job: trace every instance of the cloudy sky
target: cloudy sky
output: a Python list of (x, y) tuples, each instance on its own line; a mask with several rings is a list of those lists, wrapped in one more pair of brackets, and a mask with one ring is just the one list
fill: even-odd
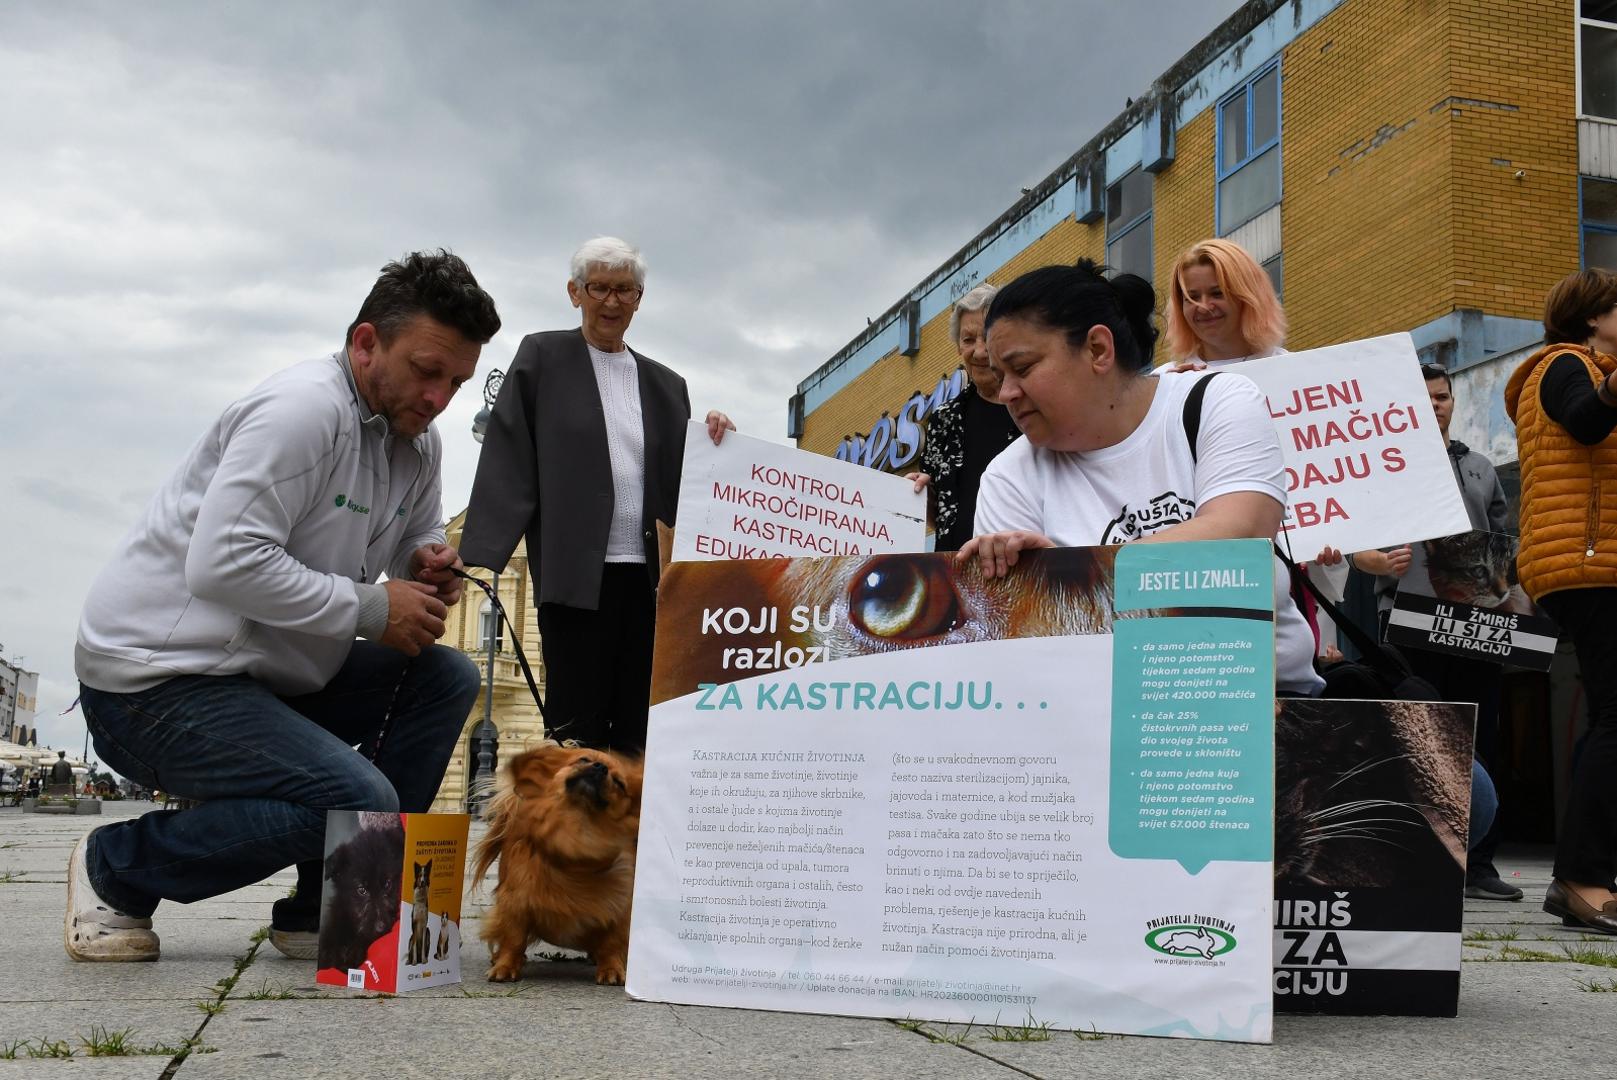
[[(523, 333), (578, 325), (563, 290), (569, 253), (592, 234), (618, 234), (643, 248), (651, 270), (630, 343), (686, 375), (695, 411), (721, 407), (748, 433), (785, 442), (785, 403), (798, 382), (1061, 162), (1239, 5), (1236, 0), (1072, 0), (639, 3), (93, 4), (65, 2), (0, 7), (0, 67), (6, 83), (0, 142), (0, 458), (6, 483), (0, 649), (40, 675), (41, 743), (83, 745), (79, 715), (55, 716), (75, 698), (71, 645), (84, 591), (152, 492), (224, 405), (276, 369), (333, 350), (382, 263), (414, 248), (446, 246), (463, 255), (498, 303), (506, 329), (483, 351), (481, 370), (506, 364)], [(457, 512), (469, 492), (478, 449), (468, 431), (481, 395), (469, 386), (439, 421), (446, 447), (445, 514)]]

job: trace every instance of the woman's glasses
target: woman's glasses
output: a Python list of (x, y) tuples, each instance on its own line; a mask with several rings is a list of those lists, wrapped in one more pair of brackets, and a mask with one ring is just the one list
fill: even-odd
[(622, 285), (614, 286), (606, 283), (594, 282), (588, 282), (583, 287), (584, 292), (592, 298), (598, 301), (604, 301), (615, 294), (621, 304), (632, 304), (637, 302), (643, 294), (643, 287), (636, 285)]

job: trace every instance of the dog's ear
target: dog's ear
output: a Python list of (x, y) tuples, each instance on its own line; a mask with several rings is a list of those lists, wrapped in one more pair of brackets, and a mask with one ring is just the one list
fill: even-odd
[(425, 872), (430, 878), (431, 869), (433, 860), (429, 858), (424, 865)]
[(538, 797), (544, 792), (559, 770), (574, 752), (557, 745), (548, 745), (524, 752), (511, 760), (508, 766), (513, 788), (520, 797), (527, 798)]
[(325, 859), (324, 866), (324, 878), (331, 880), (339, 879), (346, 871), (348, 850), (348, 843), (338, 845)]
[(629, 791), (634, 814), (639, 815), (643, 785), (643, 761), (631, 759), (623, 762), (622, 766), (625, 783)]

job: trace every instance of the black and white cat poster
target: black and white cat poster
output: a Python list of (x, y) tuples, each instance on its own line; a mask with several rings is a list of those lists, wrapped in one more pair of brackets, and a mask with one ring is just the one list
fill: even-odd
[(1411, 566), (1399, 583), (1386, 629), (1386, 640), (1392, 644), (1547, 671), (1554, 656), (1558, 631), (1556, 625), (1527, 595), (1518, 582), (1516, 561), (1519, 538), (1505, 534), (1474, 531), (1412, 544)]

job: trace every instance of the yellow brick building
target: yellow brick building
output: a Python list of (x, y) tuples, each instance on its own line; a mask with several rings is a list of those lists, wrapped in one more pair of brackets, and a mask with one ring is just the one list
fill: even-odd
[(1617, 79), (1617, 1), (1591, 0), (1251, 0), (1156, 81), (1149, 91), (803, 382), (789, 404), (789, 433), (801, 447), (897, 471), (914, 464), (889, 437), (902, 410), (921, 413), (959, 366), (948, 335), (949, 305), (980, 282), (1004, 283), (1030, 268), (1086, 256), (1149, 275), (1162, 297), (1177, 253), (1199, 239), (1224, 234), (1249, 248), (1282, 288), (1293, 350), (1398, 331), (1411, 331), (1423, 356), (1455, 372), (1459, 407), (1454, 434), (1503, 463), (1514, 459), (1514, 437), (1496, 404), (1500, 365), (1537, 340), (1544, 292), (1585, 257), (1617, 264)]

